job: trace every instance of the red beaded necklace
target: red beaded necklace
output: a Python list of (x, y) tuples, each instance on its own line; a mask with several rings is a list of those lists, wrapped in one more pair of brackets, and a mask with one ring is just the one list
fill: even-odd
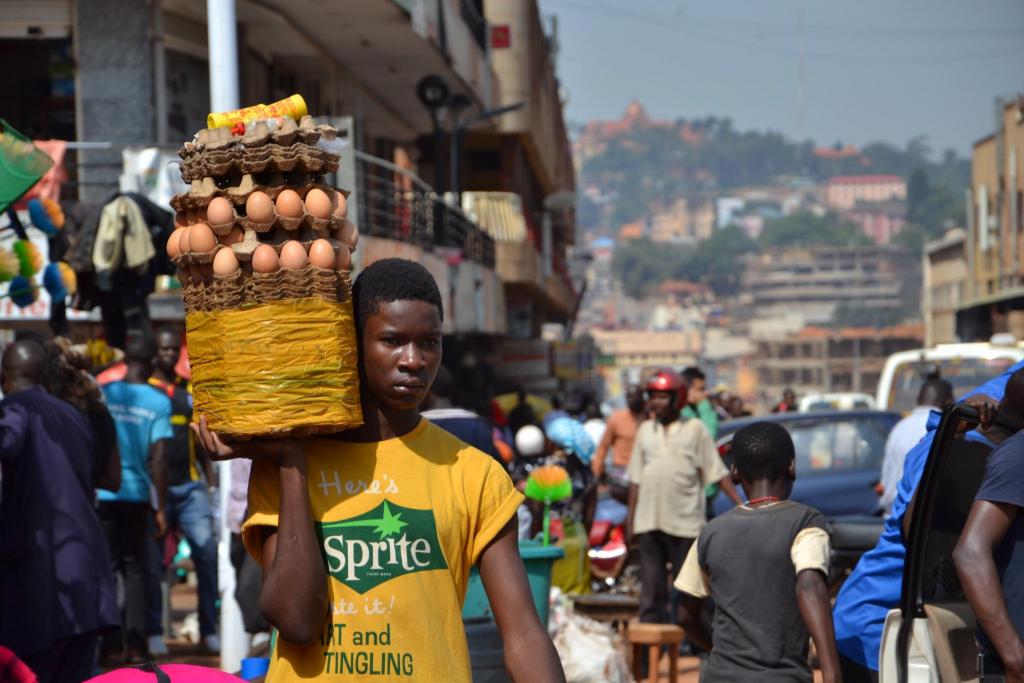
[(781, 498), (777, 496), (763, 496), (757, 498), (751, 499), (746, 501), (745, 505), (749, 507), (755, 505), (762, 503), (771, 502), (780, 502)]

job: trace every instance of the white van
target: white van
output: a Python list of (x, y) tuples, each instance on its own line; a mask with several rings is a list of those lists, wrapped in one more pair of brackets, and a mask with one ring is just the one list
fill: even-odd
[(906, 414), (916, 406), (917, 396), (922, 384), (930, 374), (938, 371), (940, 377), (952, 383), (956, 398), (1000, 374), (1012, 365), (1024, 359), (1024, 349), (1018, 347), (1011, 338), (1003, 341), (998, 334), (991, 343), (971, 343), (941, 344), (933, 348), (898, 352), (889, 357), (881, 374), (876, 397), (877, 409), (890, 410)]

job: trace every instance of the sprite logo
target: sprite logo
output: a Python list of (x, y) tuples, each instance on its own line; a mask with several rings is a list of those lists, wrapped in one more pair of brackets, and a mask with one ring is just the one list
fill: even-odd
[(384, 500), (377, 508), (349, 520), (321, 523), (316, 524), (328, 573), (342, 583), (361, 594), (403, 574), (447, 568), (447, 564), (439, 545), (432, 511), (406, 508)]

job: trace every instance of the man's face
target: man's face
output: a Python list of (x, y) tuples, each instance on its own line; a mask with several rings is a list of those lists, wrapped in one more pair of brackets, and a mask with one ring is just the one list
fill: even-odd
[(394, 410), (413, 410), (425, 399), (441, 361), (442, 321), (437, 308), (432, 304), (420, 301), (403, 300), (380, 304), (376, 313), (365, 320), (362, 331), (363, 375), (369, 391), (383, 408)]
[(791, 405), (795, 404), (796, 400), (795, 393), (791, 391), (786, 391), (783, 395), (783, 399), (785, 403)]
[(672, 392), (655, 390), (649, 392), (649, 399), (648, 406), (655, 414), (660, 421), (667, 422), (677, 418), (677, 410), (675, 406), (675, 396)]
[(161, 332), (157, 337), (157, 352), (154, 361), (155, 367), (167, 374), (173, 374), (180, 357), (181, 345), (181, 338), (179, 334), (168, 332)]
[(696, 405), (702, 402), (706, 397), (705, 391), (706, 385), (706, 379), (695, 378), (689, 383), (688, 390), (688, 402), (692, 405)]

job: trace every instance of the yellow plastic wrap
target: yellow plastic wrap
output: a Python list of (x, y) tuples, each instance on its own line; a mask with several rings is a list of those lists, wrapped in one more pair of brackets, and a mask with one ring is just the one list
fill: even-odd
[(229, 310), (191, 312), (186, 317), (186, 323), (196, 416), (205, 415), (212, 430), (233, 437), (307, 436), (311, 434), (335, 432), (362, 425), (352, 302), (332, 303), (315, 297), (269, 303)]

